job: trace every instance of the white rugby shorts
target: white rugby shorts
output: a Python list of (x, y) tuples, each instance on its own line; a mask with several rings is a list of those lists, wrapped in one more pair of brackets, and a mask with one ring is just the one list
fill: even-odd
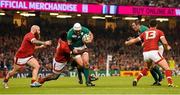
[(53, 73), (58, 74), (60, 74), (64, 68), (66, 66), (67, 62), (63, 63), (57, 62), (54, 58), (53, 60)]
[(14, 61), (15, 59), (15, 64), (20, 65), (18, 66), (22, 66), (26, 64), (30, 59), (35, 58), (32, 56), (28, 57), (22, 58), (20, 58), (15, 57)]
[(151, 51), (143, 52), (143, 57), (145, 62), (149, 62), (147, 61), (151, 60), (156, 63), (157, 63), (163, 59), (163, 57), (159, 52), (158, 50), (153, 50)]

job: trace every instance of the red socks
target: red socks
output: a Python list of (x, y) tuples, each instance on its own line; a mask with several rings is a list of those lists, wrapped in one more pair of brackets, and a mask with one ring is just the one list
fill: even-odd
[(142, 77), (147, 75), (148, 69), (149, 68), (144, 68), (141, 72), (137, 77), (138, 78), (136, 78), (138, 82), (141, 78)]
[(168, 84), (172, 84), (173, 83), (172, 78), (172, 71), (170, 70), (166, 70), (165, 73), (167, 80)]
[(10, 78), (14, 75), (11, 75), (11, 73), (7, 73), (6, 77), (4, 78), (4, 82), (8, 82), (9, 78)]
[(31, 84), (35, 82), (37, 80), (32, 79), (31, 82)]

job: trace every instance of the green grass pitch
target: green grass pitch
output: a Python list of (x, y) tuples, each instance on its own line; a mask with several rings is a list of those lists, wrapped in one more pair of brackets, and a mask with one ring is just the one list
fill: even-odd
[[(84, 83), (83, 85), (78, 84), (78, 81), (76, 77), (62, 77), (64, 78), (59, 78), (58, 80), (45, 83), (42, 87), (38, 88), (30, 88), (29, 84), (31, 79), (30, 78), (12, 79), (9, 82), (9, 89), (4, 89), (1, 85), (0, 90), (0, 94), (79, 94), (77, 95), (82, 94), (149, 94), (170, 94), (168, 95), (176, 94), (180, 94), (180, 87), (176, 88), (173, 88), (167, 87), (167, 83), (166, 79), (163, 80), (162, 85), (163, 86), (152, 86), (150, 85), (154, 82), (153, 81), (152, 77), (145, 77), (140, 80), (137, 87), (133, 87), (132, 84), (133, 77), (100, 77), (98, 81), (94, 82), (97, 85), (94, 87), (86, 87)], [(180, 85), (180, 77), (173, 77), (175, 84)], [(2, 83), (2, 79), (0, 79), (0, 80)]]

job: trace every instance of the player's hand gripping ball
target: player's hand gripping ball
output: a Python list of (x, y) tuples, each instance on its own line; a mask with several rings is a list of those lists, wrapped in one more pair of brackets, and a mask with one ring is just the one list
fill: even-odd
[(91, 41), (90, 42), (91, 38), (89, 34), (85, 34), (84, 36), (83, 34), (82, 41), (85, 43), (90, 43)]

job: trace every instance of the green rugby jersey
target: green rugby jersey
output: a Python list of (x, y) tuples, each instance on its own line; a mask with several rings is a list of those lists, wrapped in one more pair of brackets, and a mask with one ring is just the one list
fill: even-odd
[(87, 28), (82, 26), (82, 28), (80, 34), (81, 35), (76, 35), (74, 29), (72, 28), (68, 31), (67, 36), (67, 40), (71, 41), (71, 44), (72, 48), (77, 47), (82, 47), (84, 44), (82, 40), (83, 35), (88, 34), (89, 34), (90, 30)]

